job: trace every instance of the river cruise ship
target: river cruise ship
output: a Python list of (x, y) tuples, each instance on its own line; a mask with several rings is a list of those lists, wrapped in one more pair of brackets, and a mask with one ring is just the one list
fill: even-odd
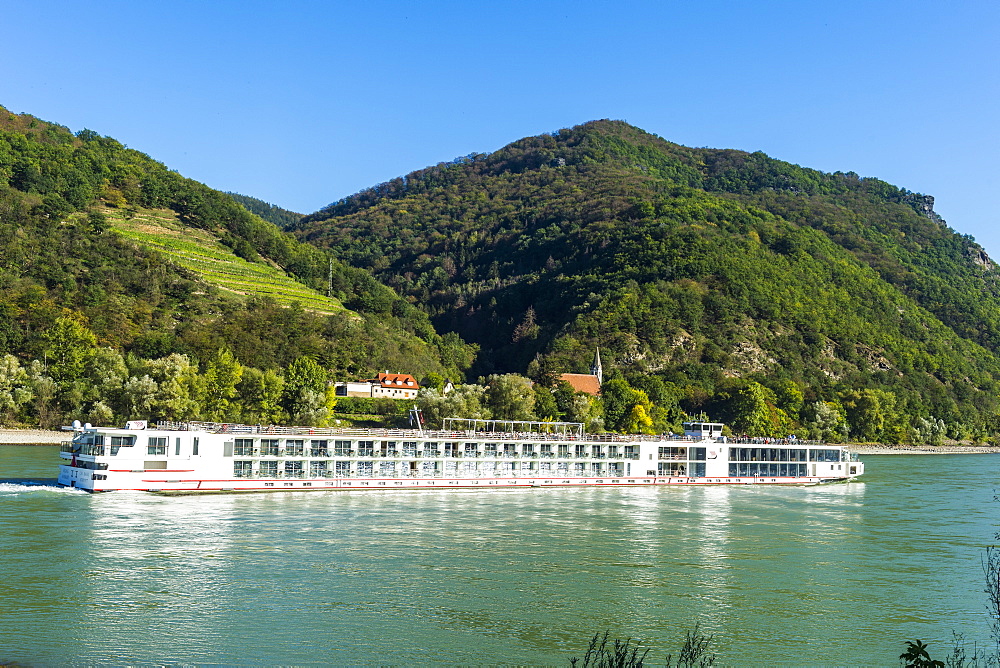
[(642, 486), (778, 484), (811, 484), (851, 480), (864, 473), (864, 465), (844, 447), (792, 439), (743, 439), (722, 437), (722, 423), (686, 422), (684, 435), (585, 434), (581, 424), (448, 418), (442, 431), (252, 426), (194, 422), (148, 424), (137, 420), (123, 428), (100, 428), (74, 423), (72, 440), (62, 443), (58, 485), (96, 492), (126, 490), (171, 493), (355, 490), (612, 486)]

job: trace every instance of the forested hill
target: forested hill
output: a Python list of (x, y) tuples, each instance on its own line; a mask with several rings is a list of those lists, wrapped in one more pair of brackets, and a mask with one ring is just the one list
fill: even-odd
[(282, 229), (290, 229), (295, 227), (304, 216), (263, 201), (256, 198), (232, 192), (227, 192), (232, 198), (250, 212)]
[[(269, 392), (281, 387), (282, 374), (303, 364), (322, 367), (310, 402), (324, 404), (325, 378), (366, 376), (387, 367), (417, 374), (438, 373), (458, 377), (475, 353), (455, 336), (439, 337), (424, 314), (364, 270), (345, 265), (325, 251), (300, 242), (241, 206), (230, 196), (186, 178), (141, 153), (90, 130), (77, 131), (0, 108), (0, 422), (57, 424), (58, 419), (90, 416), (104, 424), (120, 418), (156, 417), (273, 420), (303, 417), (286, 385), (284, 399), (270, 395), (271, 408), (242, 416), (220, 408), (201, 384), (210, 365), (221, 360), (235, 361), (227, 381), (239, 380), (238, 365), (269, 375)], [(294, 305), (294, 294), (302, 294), (302, 306)]]
[(828, 174), (768, 158), (764, 153), (686, 148), (617, 121), (600, 121), (514, 142), (491, 154), (477, 154), (415, 172), (349, 197), (303, 219), (296, 229), (301, 239), (332, 248), (345, 263), (373, 268), (377, 276), (427, 310), (440, 330), (451, 330), (482, 347), (476, 372), (527, 372), (540, 379), (562, 371), (584, 372), (599, 345), (606, 367), (691, 411), (704, 409), (721, 419), (748, 387), (761, 388), (769, 403), (791, 415), (826, 402), (844, 414), (867, 402), (882, 407), (864, 429), (852, 426), (852, 436), (893, 440), (891, 430), (944, 421), (953, 436), (995, 428), (1000, 317), (996, 266), (973, 240), (948, 228), (934, 212), (932, 198), (852, 173)]

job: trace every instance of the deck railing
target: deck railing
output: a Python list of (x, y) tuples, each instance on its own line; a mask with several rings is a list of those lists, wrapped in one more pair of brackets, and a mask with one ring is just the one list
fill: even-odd
[[(466, 430), (462, 431), (398, 429), (314, 427), (267, 425), (250, 425), (193, 421), (188, 422), (163, 421), (155, 423), (157, 429), (172, 431), (200, 431), (235, 435), (316, 436), (337, 436), (394, 439), (419, 438), (449, 440), (510, 441), (522, 440), (563, 442), (578, 441), (609, 443), (650, 442), (668, 441), (699, 442), (699, 438), (680, 435), (609, 434), (592, 434), (576, 435), (541, 432), (502, 432)], [(776, 443), (781, 439), (752, 439), (745, 442)], [(807, 441), (795, 441), (802, 444)]]

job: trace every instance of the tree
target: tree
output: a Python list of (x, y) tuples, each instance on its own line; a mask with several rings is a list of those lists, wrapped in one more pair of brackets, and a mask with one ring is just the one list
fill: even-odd
[(417, 407), (421, 410), (424, 426), (430, 428), (443, 428), (443, 418), (456, 417), (474, 419), (488, 419), (491, 415), (484, 403), (486, 388), (479, 385), (459, 385), (446, 395), (434, 389), (422, 389), (417, 399)]
[(517, 374), (511, 374), (497, 375), (489, 375), (485, 380), (486, 388), (485, 399), (486, 405), (495, 419), (522, 420), (534, 420), (535, 394), (530, 380)]
[(96, 336), (87, 327), (80, 316), (74, 314), (57, 318), (54, 325), (42, 336), (46, 344), (45, 354), (49, 364), (49, 375), (58, 382), (73, 381), (82, 375), (86, 363), (96, 347)]
[(776, 405), (788, 415), (791, 420), (797, 420), (803, 405), (804, 399), (804, 394), (801, 386), (797, 383), (791, 380), (783, 379), (774, 384), (772, 387), (776, 400)]
[(157, 389), (157, 384), (149, 375), (145, 374), (140, 377), (132, 376), (125, 383), (123, 389), (123, 404), (125, 416), (131, 419), (150, 419)]
[(0, 357), (0, 420), (9, 425), (17, 416), (23, 407), (33, 399), (33, 394), (28, 385), (28, 375), (14, 355), (6, 354)]
[[(649, 434), (653, 433), (653, 420), (650, 416), (645, 404), (640, 401), (634, 405), (627, 419), (624, 429), (627, 433), (638, 434)], [(643, 393), (640, 389), (638, 392)]]
[(947, 428), (943, 420), (939, 419), (935, 420), (933, 416), (929, 418), (920, 417), (916, 419), (914, 426), (915, 436), (919, 442), (931, 445), (941, 445), (947, 433)]
[(850, 428), (850, 436), (857, 440), (866, 442), (879, 441), (893, 423), (896, 398), (893, 393), (877, 389), (853, 390), (843, 393), (841, 402), (846, 411), (846, 415)]
[(789, 422), (787, 415), (775, 405), (776, 398), (773, 392), (759, 383), (750, 380), (737, 393), (732, 402), (732, 410), (734, 415), (733, 429), (753, 437), (772, 436), (787, 433)]
[(241, 399), (240, 403), (243, 410), (241, 420), (253, 424), (273, 424), (281, 422), (283, 418), (283, 413), (281, 402), (284, 386), (284, 378), (276, 371), (271, 369), (263, 371), (253, 367), (246, 367), (237, 389)]
[(328, 382), (326, 371), (311, 357), (302, 356), (293, 361), (286, 371), (281, 403), (293, 423), (314, 426), (324, 426), (329, 419), (333, 407), (336, 401), (332, 388)]
[(600, 399), (581, 392), (574, 394), (564, 417), (565, 421), (582, 423), (586, 431), (590, 433), (602, 433), (605, 429), (605, 423)]
[(237, 387), (244, 373), (244, 368), (236, 359), (228, 348), (223, 348), (218, 351), (214, 360), (208, 364), (204, 377), (204, 401), (203, 414), (209, 421), (224, 422), (233, 422), (237, 420), (238, 408), (233, 405), (231, 400), (237, 395)]
[(58, 391), (58, 385), (55, 380), (45, 373), (44, 366), (37, 360), (33, 360), (29, 368), (28, 375), (28, 387), (32, 396), (32, 408), (39, 425), (44, 428), (50, 428), (55, 426), (59, 419), (56, 400)]
[(674, 383), (664, 381), (661, 377), (653, 375), (642, 375), (631, 378), (630, 383), (635, 389), (644, 390), (653, 406), (648, 413), (652, 423), (653, 433), (665, 433), (669, 431), (681, 431), (684, 418), (684, 413), (679, 404), (683, 391)]
[(163, 358), (146, 362), (142, 367), (156, 386), (149, 409), (155, 418), (170, 420), (191, 420), (200, 415), (200, 402), (202, 391), (202, 384), (198, 369), (186, 355), (174, 353)]
[[(128, 367), (121, 353), (111, 348), (103, 347), (95, 350), (88, 360), (81, 380), (86, 384), (87, 391), (83, 400), (90, 405), (88, 421), (98, 425), (111, 424), (115, 415), (125, 416), (127, 412), (124, 407), (123, 398), (124, 385), (129, 376)], [(96, 404), (103, 404), (99, 409)]]
[(843, 442), (847, 437), (849, 431), (842, 408), (835, 402), (816, 401), (808, 405), (803, 412), (804, 422), (813, 438), (833, 443)]
[(610, 380), (603, 385), (601, 392), (601, 399), (603, 404), (605, 427), (612, 431), (627, 433), (634, 433), (640, 426), (651, 430), (652, 424), (650, 417), (652, 410), (652, 403), (644, 391), (633, 388), (627, 381), (619, 376)]
[(554, 421), (558, 420), (562, 416), (552, 390), (540, 384), (535, 384), (533, 388), (535, 396), (535, 407), (534, 412), (539, 420)]
[(424, 378), (420, 386), (441, 391), (445, 388), (446, 380), (441, 374), (434, 372), (429, 372)]

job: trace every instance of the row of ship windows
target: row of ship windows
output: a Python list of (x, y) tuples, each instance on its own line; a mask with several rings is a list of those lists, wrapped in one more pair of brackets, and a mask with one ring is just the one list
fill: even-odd
[(743, 462), (765, 461), (770, 462), (837, 462), (842, 461), (842, 450), (837, 449), (771, 448), (733, 448), (729, 449), (730, 461)]
[[(279, 467), (279, 462), (261, 462), (255, 467), (254, 462), (237, 460), (234, 464), (234, 476), (238, 478), (269, 477), (302, 478), (308, 471), (309, 477), (324, 477), (331, 475), (338, 477), (369, 477), (377, 475), (381, 477), (393, 477), (400, 473), (431, 475), (442, 470), (438, 463), (426, 462), (418, 469), (414, 463), (407, 465), (395, 462), (379, 462), (377, 467), (371, 462), (358, 462), (356, 468), (350, 461), (338, 461), (329, 466), (327, 462), (309, 462), (308, 470), (303, 461), (286, 461)], [(559, 463), (554, 467), (549, 463), (522, 463), (513, 462), (496, 465), (486, 462), (475, 463), (471, 462), (452, 463), (444, 467), (445, 472), (466, 473), (496, 473), (536, 471), (540, 472), (559, 471), (581, 475), (604, 474), (619, 475), (623, 473), (620, 463), (572, 463)], [(728, 475), (732, 477), (807, 477), (807, 465), (803, 463), (730, 463)], [(656, 472), (658, 476), (680, 476), (705, 477), (706, 467), (705, 463), (695, 462), (688, 467), (683, 464), (669, 463), (660, 463)]]
[[(348, 456), (356, 454), (360, 456), (373, 456), (377, 452), (382, 456), (416, 456), (419, 452), (426, 456), (454, 456), (460, 453), (465, 457), (502, 455), (578, 457), (591, 456), (630, 457), (637, 454), (635, 446), (564, 444), (545, 444), (430, 442), (421, 443), (413, 441), (345, 441), (310, 440), (308, 450), (309, 456), (329, 456), (331, 443), (333, 455)], [(287, 439), (283, 441), (276, 439), (234, 439), (233, 454), (237, 456), (303, 456), (307, 451), (304, 440)]]
[[(733, 477), (807, 477), (807, 463), (763, 463), (749, 462), (747, 463), (730, 463), (728, 476)], [(684, 464), (670, 463), (659, 463), (657, 472), (659, 476), (678, 476), (705, 477), (705, 464), (692, 463), (689, 470)]]
[(305, 477), (307, 470), (310, 477), (323, 477), (328, 475), (365, 477), (375, 475), (391, 477), (398, 473), (432, 474), (443, 470), (457, 472), (484, 472), (569, 471), (581, 474), (588, 473), (609, 473), (619, 475), (623, 473), (622, 463), (560, 463), (540, 462), (447, 462), (443, 468), (436, 462), (425, 462), (418, 468), (415, 462), (408, 463), (391, 461), (373, 462), (357, 462), (355, 467), (348, 461), (327, 462), (319, 461), (306, 462), (297, 460), (281, 462), (269, 461), (256, 462), (241, 460), (234, 460), (234, 477), (285, 477), (292, 478)]
[(734, 477), (807, 477), (807, 465), (803, 463), (729, 463), (729, 476)]

